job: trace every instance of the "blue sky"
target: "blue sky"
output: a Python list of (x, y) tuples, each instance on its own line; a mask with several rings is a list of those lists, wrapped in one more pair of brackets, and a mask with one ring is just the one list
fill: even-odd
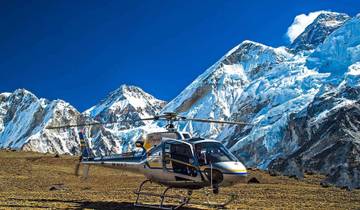
[(97, 103), (111, 91), (123, 84), (137, 85), (156, 97), (165, 100), (171, 100), (194, 79), (234, 46), (246, 39), (274, 46), (285, 45), (289, 42), (285, 35), (295, 16), (299, 14), (320, 10), (328, 10), (347, 13), (352, 16), (360, 12), (360, 2), (356, 0), (327, 1), (323, 0), (275, 1), (256, 1), (207, 0), (202, 1), (148, 0), (81, 1), (59, 0), (36, 0), (32, 1), (2, 0), (0, 4), (0, 70), (0, 92), (10, 92), (18, 88), (26, 88), (40, 97), (51, 99), (65, 99), (81, 111)]

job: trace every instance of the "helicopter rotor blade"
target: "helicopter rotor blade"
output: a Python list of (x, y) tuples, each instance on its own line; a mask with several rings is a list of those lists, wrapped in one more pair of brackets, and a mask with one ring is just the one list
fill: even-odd
[(147, 118), (142, 118), (138, 120), (135, 121), (141, 121), (154, 120), (158, 120), (160, 116), (156, 116)]
[(214, 120), (210, 119), (193, 118), (189, 118), (183, 117), (179, 120), (190, 121), (200, 122), (209, 123), (215, 123), (226, 124), (243, 125), (254, 125), (250, 123), (249, 123), (233, 121)]
[(75, 124), (64, 125), (56, 126), (47, 126), (46, 129), (57, 129), (66, 128), (81, 127), (90, 126), (97, 125), (101, 125), (108, 124), (117, 123), (115, 122), (109, 122), (105, 123), (99, 122), (93, 122), (89, 123)]
[[(172, 112), (168, 112), (163, 114), (152, 116), (154, 117), (141, 118), (133, 120), (112, 121), (104, 122), (93, 122), (77, 124), (62, 125), (56, 126), (47, 126), (46, 129), (57, 129), (66, 128), (81, 127), (97, 125), (106, 125), (115, 124), (128, 123), (132, 123), (140, 121), (161, 120), (165, 120), (170, 122), (179, 121), (190, 121), (208, 123), (232, 124), (235, 125), (252, 125), (254, 124), (249, 123), (233, 121), (215, 120), (211, 119), (193, 118), (189, 118), (182, 116), (180, 116), (176, 113)], [(121, 130), (125, 130), (129, 128), (123, 128), (125, 129), (119, 129)]]
[[(155, 116), (156, 117), (143, 118), (132, 120), (115, 121), (105, 122), (92, 122), (88, 123), (74, 124), (65, 125), (55, 126), (47, 126), (46, 129), (57, 129), (66, 128), (81, 127), (97, 125), (107, 125), (121, 123), (131, 123), (139, 121), (156, 120), (158, 120), (160, 116), (159, 117)], [(127, 127), (126, 129), (128, 129)]]

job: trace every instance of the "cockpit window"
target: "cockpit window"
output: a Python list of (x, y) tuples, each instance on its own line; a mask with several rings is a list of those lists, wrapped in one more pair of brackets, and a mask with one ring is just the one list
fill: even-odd
[(221, 143), (211, 142), (205, 142), (201, 143), (195, 144), (195, 153), (198, 159), (199, 163), (200, 166), (219, 162), (228, 162), (237, 161), (236, 157), (233, 156)]
[(189, 139), (190, 137), (190, 135), (186, 133), (183, 133), (183, 137), (186, 139)]

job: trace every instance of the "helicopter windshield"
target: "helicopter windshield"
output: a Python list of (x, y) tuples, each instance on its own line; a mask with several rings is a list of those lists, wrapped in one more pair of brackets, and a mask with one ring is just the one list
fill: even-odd
[(233, 156), (221, 143), (213, 142), (205, 142), (201, 143), (195, 144), (195, 152), (198, 159), (199, 163), (200, 166), (205, 165), (212, 163), (223, 162), (228, 162), (237, 161), (236, 157)]

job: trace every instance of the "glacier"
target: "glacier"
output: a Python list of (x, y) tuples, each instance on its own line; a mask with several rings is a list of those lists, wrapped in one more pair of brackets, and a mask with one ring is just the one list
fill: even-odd
[(331, 74), (339, 76), (344, 75), (350, 65), (360, 61), (360, 29), (359, 25), (360, 17), (359, 15), (355, 17), (344, 23), (342, 27), (332, 33), (324, 40), (323, 44), (318, 47), (307, 59), (307, 66), (310, 68), (317, 68), (319, 72), (330, 72)]

